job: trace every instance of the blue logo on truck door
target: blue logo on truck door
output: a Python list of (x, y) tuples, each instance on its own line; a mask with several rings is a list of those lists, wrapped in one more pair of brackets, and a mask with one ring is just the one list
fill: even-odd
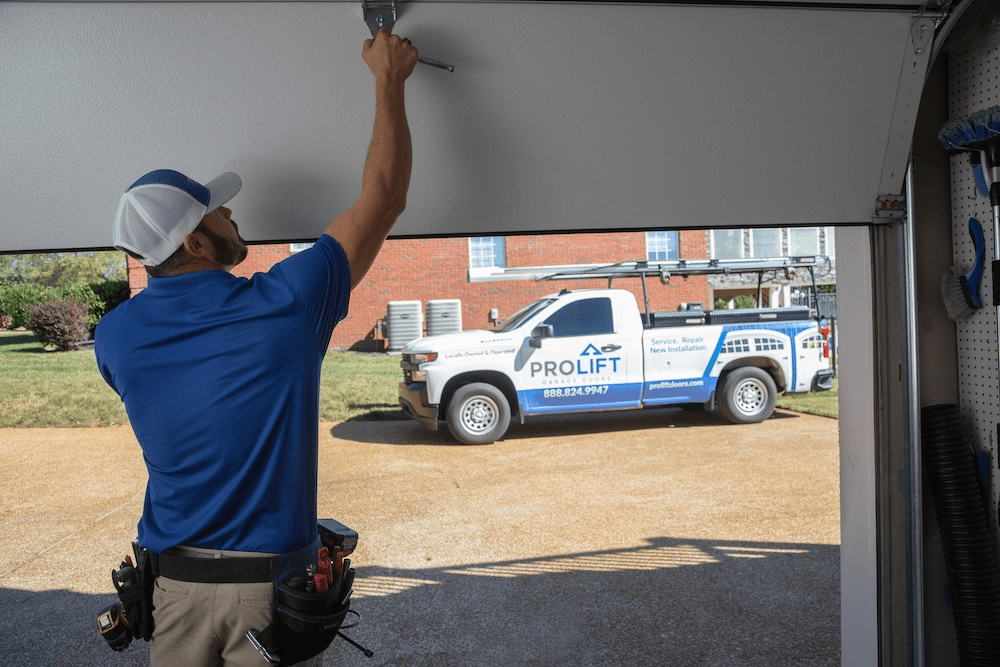
[(529, 373), (532, 378), (540, 377), (544, 378), (551, 377), (580, 376), (601, 374), (618, 372), (621, 357), (608, 357), (590, 343), (576, 359), (567, 359), (559, 361), (534, 361), (529, 363)]
[(637, 406), (642, 384), (613, 383), (614, 376), (625, 372), (625, 362), (621, 356), (609, 356), (592, 344), (588, 344), (576, 358), (534, 361), (529, 362), (527, 369), (530, 381), (536, 388), (521, 390), (517, 393), (525, 413), (563, 412), (567, 411)]

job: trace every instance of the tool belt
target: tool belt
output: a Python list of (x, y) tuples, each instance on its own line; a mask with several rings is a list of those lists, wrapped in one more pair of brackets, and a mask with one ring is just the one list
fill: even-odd
[[(123, 650), (131, 640), (128, 635), (150, 641), (154, 630), (152, 594), (156, 577), (161, 576), (180, 581), (206, 583), (255, 583), (272, 582), (274, 586), (273, 621), (267, 628), (248, 631), (247, 637), (272, 665), (291, 665), (317, 655), (326, 649), (337, 635), (350, 609), (350, 598), (355, 571), (343, 555), (351, 553), (358, 542), (356, 532), (330, 519), (319, 521), (317, 540), (302, 549), (283, 555), (203, 557), (175, 551), (159, 554), (149, 551), (133, 541), (134, 565), (129, 558), (111, 575), (121, 602), (120, 610), (126, 621), (122, 626), (125, 636), (108, 634), (118, 628), (111, 609), (99, 615), (98, 628), (115, 651)], [(331, 551), (338, 557), (334, 565), (329, 558)]]
[[(357, 533), (332, 519), (320, 519), (318, 527), (320, 549), (310, 546), (317, 559), (289, 571), (283, 565), (279, 578), (275, 579), (274, 613), (272, 623), (261, 631), (250, 630), (247, 634), (249, 640), (271, 664), (282, 666), (291, 665), (312, 658), (326, 649), (338, 634), (350, 610), (350, 598), (356, 572), (344, 555), (353, 552), (357, 542)], [(360, 647), (369, 657), (372, 652)]]
[(274, 580), (279, 557), (241, 557), (205, 558), (167, 553), (155, 555), (157, 575), (180, 581), (206, 583), (255, 583), (270, 582)]
[(335, 638), (349, 611), (350, 580), (346, 581), (342, 572), (332, 576), (324, 591), (318, 591), (314, 583), (307, 588), (307, 582), (314, 582), (315, 573), (309, 573), (303, 564), (309, 561), (309, 553), (314, 564), (321, 541), (317, 541), (298, 551), (280, 556), (211, 558), (169, 553), (152, 555), (157, 575), (182, 581), (208, 583), (250, 583), (273, 582), (275, 591), (272, 624), (260, 631), (251, 631), (248, 637), (272, 665), (292, 665), (315, 656), (325, 650)]
[(248, 638), (272, 664), (282, 666), (292, 665), (316, 656), (325, 650), (337, 635), (349, 612), (350, 604), (348, 593), (344, 591), (344, 579), (340, 578), (335, 585), (323, 592), (300, 591), (293, 581), (280, 581), (276, 584), (275, 605), (273, 622), (261, 631), (248, 633)]
[[(149, 641), (153, 633), (152, 600), (152, 590), (155, 577), (152, 553), (140, 546), (138, 542), (132, 542), (135, 564), (127, 559), (118, 570), (112, 572), (112, 579), (120, 600), (122, 613), (125, 617), (125, 627), (130, 630), (133, 638)], [(126, 639), (125, 646), (131, 640)]]

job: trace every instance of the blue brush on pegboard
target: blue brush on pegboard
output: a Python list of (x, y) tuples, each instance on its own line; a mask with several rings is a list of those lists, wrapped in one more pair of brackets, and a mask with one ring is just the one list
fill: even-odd
[[(996, 309), (997, 323), (998, 355), (1000, 359), (1000, 106), (994, 106), (975, 113), (967, 117), (950, 121), (943, 126), (938, 136), (945, 149), (951, 153), (969, 152), (977, 191), (983, 194), (988, 190), (993, 220), (993, 260), (991, 264), (993, 304)], [(989, 489), (989, 468), (988, 461), (976, 460), (980, 478)], [(997, 427), (997, 442), (1000, 443), (1000, 423)]]

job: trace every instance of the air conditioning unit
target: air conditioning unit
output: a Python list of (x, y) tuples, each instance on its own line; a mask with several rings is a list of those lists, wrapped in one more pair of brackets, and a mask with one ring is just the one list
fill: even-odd
[(385, 334), (387, 341), (387, 351), (401, 351), (405, 344), (423, 336), (423, 320), (422, 303), (418, 300), (411, 301), (392, 301), (387, 303), (387, 314), (385, 320)]
[(431, 300), (426, 303), (427, 325), (427, 336), (462, 332), (462, 312), (460, 299), (444, 299), (442, 300)]

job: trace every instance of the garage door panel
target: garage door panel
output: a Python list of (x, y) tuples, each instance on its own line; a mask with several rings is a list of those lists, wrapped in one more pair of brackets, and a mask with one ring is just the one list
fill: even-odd
[[(415, 157), (409, 205), (394, 235), (492, 234), (617, 228), (837, 224), (867, 222), (886, 179), (888, 145), (901, 126), (896, 100), (902, 72), (913, 59), (908, 12), (869, 9), (569, 3), (402, 2), (396, 31), (411, 38), (424, 55), (456, 65), (454, 74), (420, 65), (406, 87)], [(170, 167), (206, 180), (227, 169), (241, 173), (245, 186), (233, 205), (244, 236), (255, 241), (310, 240), (357, 198), (374, 106), (370, 75), (359, 56), (367, 32), (359, 2), (127, 3), (4, 3), (0, 7), (0, 97), (9, 121), (0, 140), (4, 228), (0, 251), (107, 247), (117, 197), (136, 177), (153, 168)]]

